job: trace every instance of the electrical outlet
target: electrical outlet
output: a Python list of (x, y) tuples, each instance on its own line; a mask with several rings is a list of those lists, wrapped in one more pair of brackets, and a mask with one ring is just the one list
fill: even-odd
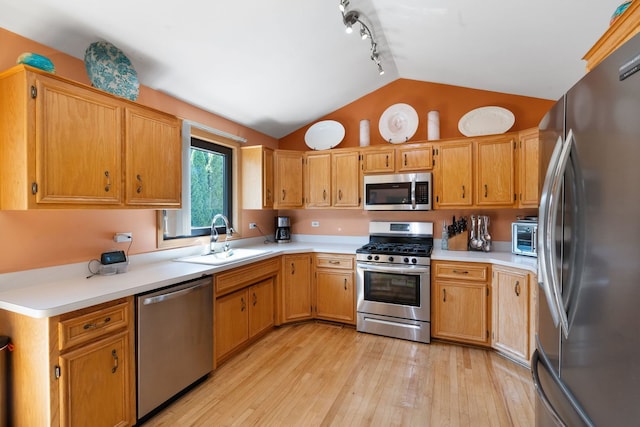
[(249, 229), (253, 229), (257, 228), (257, 224), (255, 223), (249, 223)]
[(320, 225), (319, 221), (312, 221), (311, 224), (312, 227), (319, 227)]
[(119, 232), (121, 233), (116, 233), (113, 238), (114, 242), (120, 243), (121, 242), (128, 242), (132, 241), (132, 233), (130, 232)]

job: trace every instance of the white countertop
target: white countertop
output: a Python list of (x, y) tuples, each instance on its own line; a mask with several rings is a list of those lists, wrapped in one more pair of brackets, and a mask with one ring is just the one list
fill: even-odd
[[(119, 298), (142, 293), (226, 270), (284, 254), (315, 252), (354, 254), (356, 249), (366, 243), (367, 238), (330, 236), (310, 239), (301, 235), (300, 240), (284, 244), (263, 244), (259, 238), (233, 242), (231, 246), (266, 249), (265, 253), (258, 256), (219, 266), (173, 261), (177, 258), (201, 254), (203, 247), (184, 248), (131, 256), (127, 273), (108, 276), (89, 276), (87, 262), (4, 274), (0, 274), (0, 308), (36, 318), (50, 317)], [(445, 251), (435, 248), (431, 259), (472, 262), (486, 262), (536, 271), (536, 259), (503, 252), (493, 252)]]

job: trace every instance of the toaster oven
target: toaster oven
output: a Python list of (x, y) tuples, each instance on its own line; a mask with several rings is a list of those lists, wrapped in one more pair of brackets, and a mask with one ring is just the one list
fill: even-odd
[(512, 253), (519, 255), (537, 257), (537, 220), (520, 220), (512, 223)]

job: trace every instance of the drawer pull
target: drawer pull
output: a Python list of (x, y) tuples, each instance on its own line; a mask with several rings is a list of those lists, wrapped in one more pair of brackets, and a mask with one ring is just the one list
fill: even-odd
[[(86, 330), (91, 329), (97, 328), (100, 326), (96, 323), (88, 323), (90, 324), (85, 324), (82, 328)], [(111, 319), (112, 318), (108, 317), (103, 320), (102, 325), (104, 325), (111, 321)]]
[(469, 274), (469, 272), (465, 270), (453, 270), (453, 273), (458, 274)]
[(115, 373), (117, 370), (119, 365), (119, 361), (117, 353), (115, 349), (112, 349), (112, 353), (111, 353), (114, 360), (114, 365), (112, 368), (112, 373)]
[(340, 264), (340, 261), (336, 260), (329, 260), (330, 265), (331, 264), (338, 265)]
[(516, 296), (519, 296), (521, 291), (519, 281), (516, 281), (515, 284), (514, 289)]

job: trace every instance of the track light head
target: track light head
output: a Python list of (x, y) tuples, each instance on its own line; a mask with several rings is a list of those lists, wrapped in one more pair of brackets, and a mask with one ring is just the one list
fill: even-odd
[(371, 59), (377, 66), (379, 74), (383, 76), (384, 71), (381, 65), (378, 52), (377, 51), (377, 43), (375, 42), (373, 34), (369, 28), (361, 18), (360, 13), (354, 10), (346, 11), (346, 10), (349, 5), (349, 0), (340, 0), (339, 8), (342, 14), (343, 20), (347, 34), (351, 34), (353, 31), (353, 25), (360, 23), (360, 35), (363, 40), (369, 39), (371, 44)]

